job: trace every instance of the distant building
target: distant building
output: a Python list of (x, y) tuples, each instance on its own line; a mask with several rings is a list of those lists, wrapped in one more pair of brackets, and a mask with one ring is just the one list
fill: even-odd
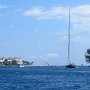
[(0, 66), (10, 66), (15, 65), (13, 66), (18, 65), (31, 65), (35, 62), (30, 62), (26, 61), (19, 57), (11, 57), (5, 58), (7, 57), (1, 57), (0, 60)]

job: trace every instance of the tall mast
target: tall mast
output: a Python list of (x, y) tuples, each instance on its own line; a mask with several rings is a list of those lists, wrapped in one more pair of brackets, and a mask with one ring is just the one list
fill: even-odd
[(69, 11), (69, 20), (68, 33), (68, 63), (71, 63), (70, 56), (70, 8)]
[(70, 9), (69, 12), (69, 18), (68, 22), (69, 20), (68, 25), (69, 23), (68, 28), (68, 64), (65, 66), (68, 68), (75, 68), (75, 67), (74, 63), (71, 63), (70, 50), (70, 38), (71, 40), (70, 35), (71, 37), (70, 32)]

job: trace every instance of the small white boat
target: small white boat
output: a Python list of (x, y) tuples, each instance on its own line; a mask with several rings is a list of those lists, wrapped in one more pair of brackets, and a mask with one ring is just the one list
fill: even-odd
[(24, 67), (24, 65), (20, 65), (20, 67)]

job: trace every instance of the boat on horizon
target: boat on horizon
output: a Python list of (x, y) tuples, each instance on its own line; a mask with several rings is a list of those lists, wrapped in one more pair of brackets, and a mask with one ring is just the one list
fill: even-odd
[(70, 63), (65, 66), (68, 68), (75, 68), (75, 64), (71, 63)]
[(19, 65), (20, 67), (24, 67), (24, 65)]
[(69, 20), (68, 33), (68, 65), (67, 63), (66, 68), (75, 68), (75, 64), (71, 62), (70, 53), (70, 33), (71, 35), (70, 30), (70, 9), (69, 11)]

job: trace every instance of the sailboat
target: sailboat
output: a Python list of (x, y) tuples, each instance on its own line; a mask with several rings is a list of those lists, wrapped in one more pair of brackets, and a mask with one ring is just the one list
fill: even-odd
[(69, 12), (69, 21), (68, 34), (68, 65), (67, 63), (66, 68), (75, 68), (75, 64), (71, 62), (70, 57), (70, 9)]

